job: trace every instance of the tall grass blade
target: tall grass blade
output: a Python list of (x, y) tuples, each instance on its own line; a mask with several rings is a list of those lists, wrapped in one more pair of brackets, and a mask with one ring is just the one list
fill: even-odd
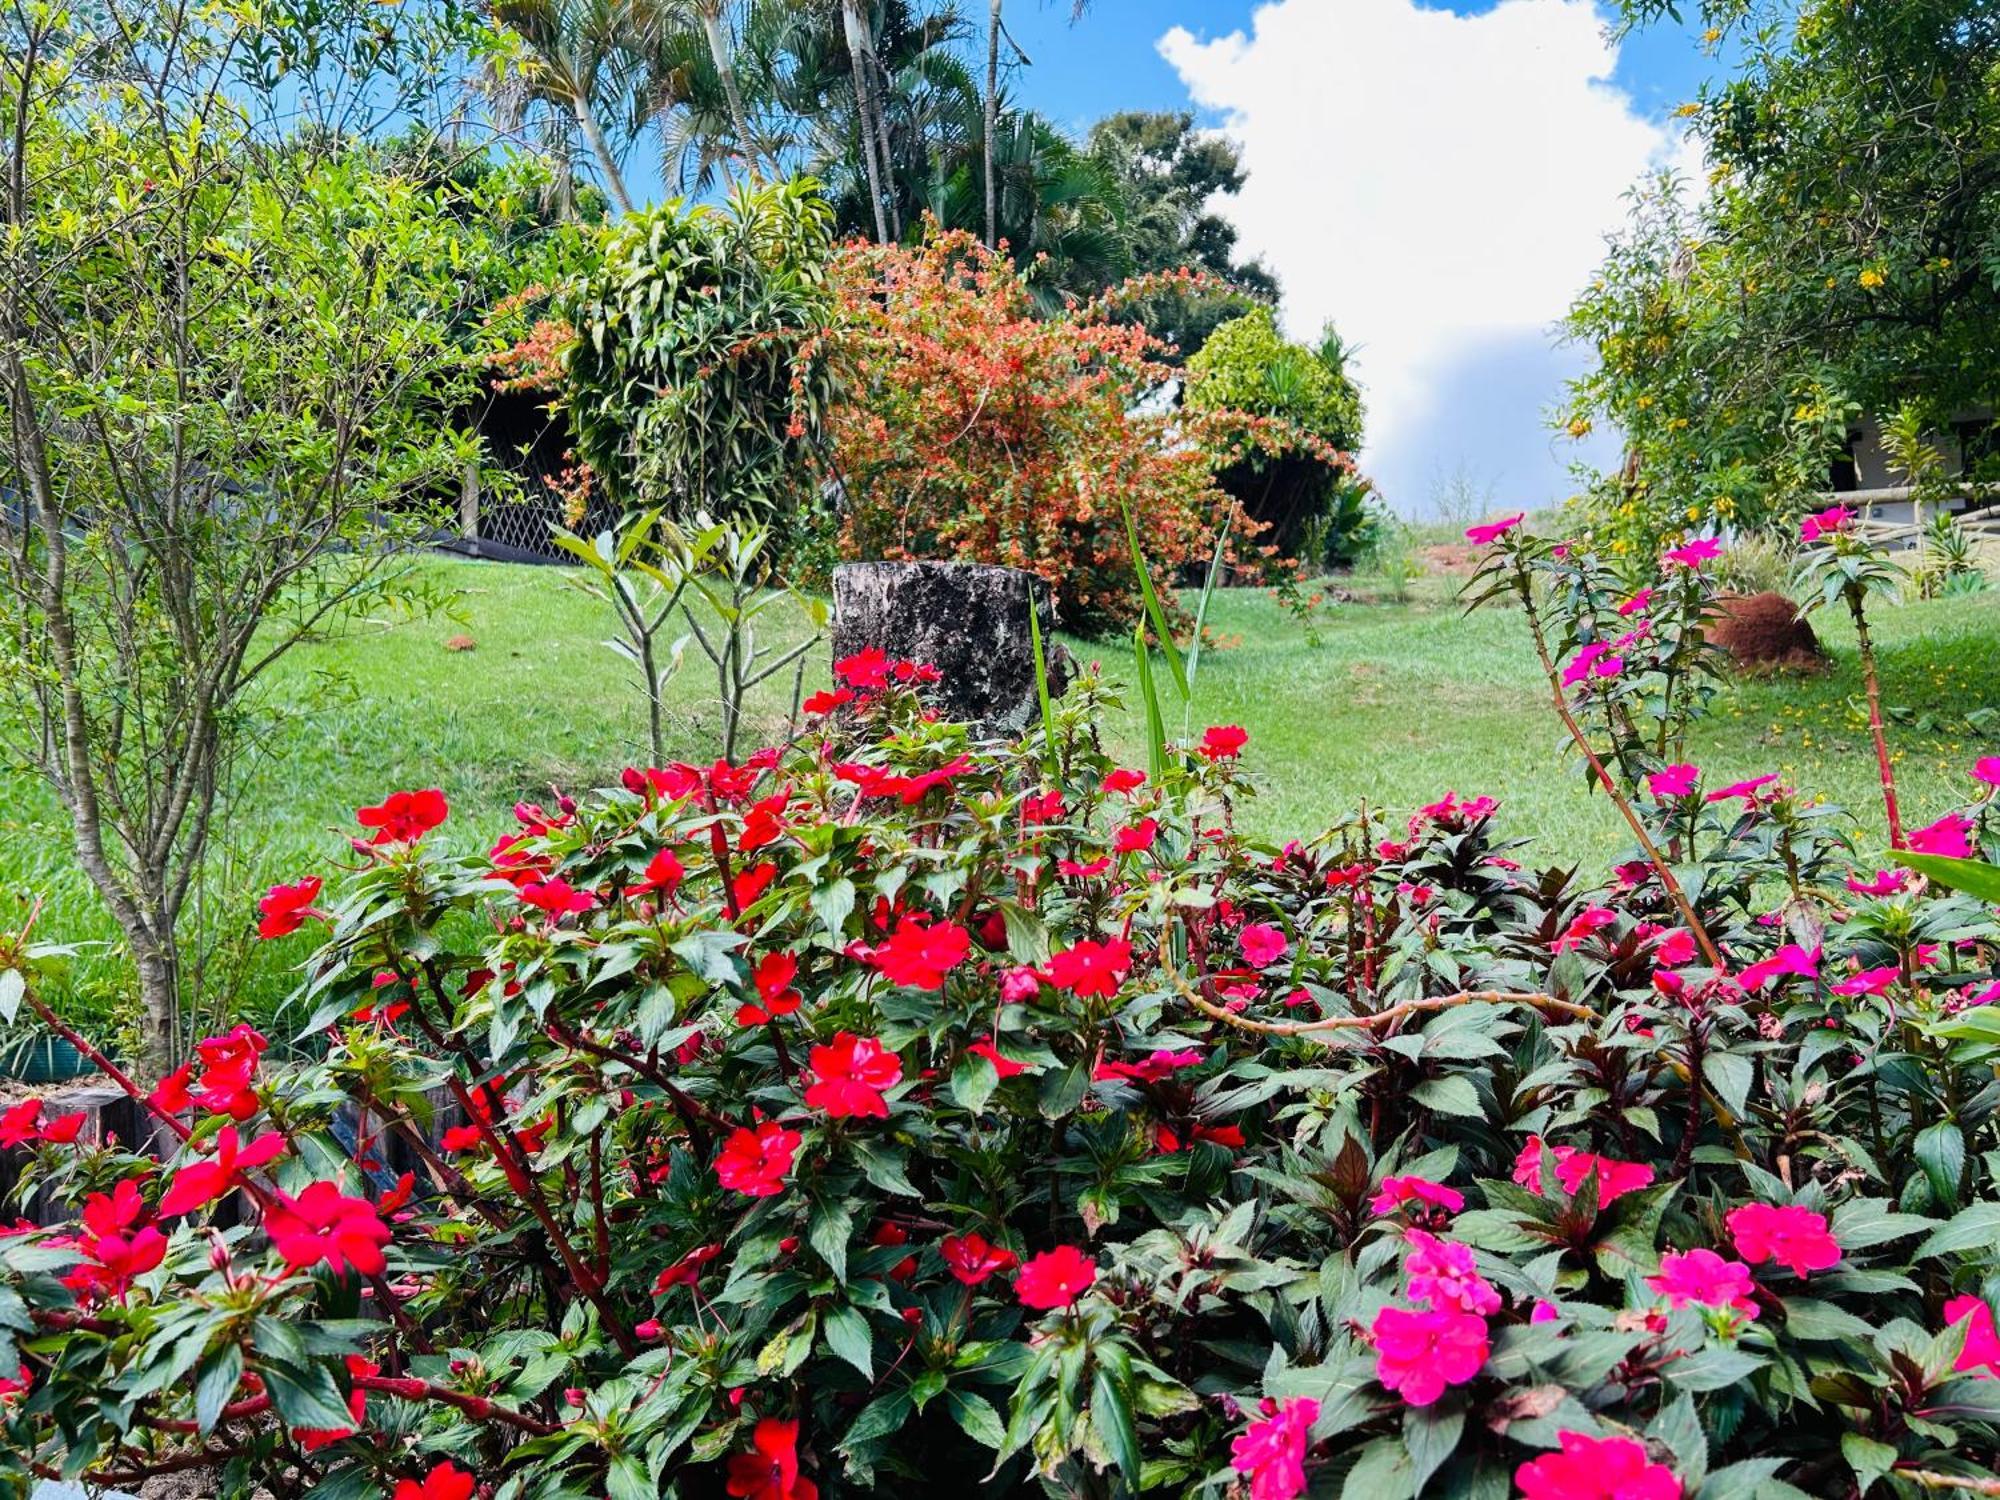
[(1060, 768), (1052, 697), (1050, 693), (1045, 650), (1039, 619), (1038, 603), (1031, 585), (1028, 591), (1028, 607), (1035, 682), (1051, 774), (1055, 774)]
[(1210, 564), (1197, 607), (1192, 638), (1188, 649), (1184, 676), (1191, 692), (1196, 682), (1201, 653), (1206, 617), (1218, 582), (1225, 545), (1234, 514), (1233, 504), (1219, 529)]
[(1156, 785), (1164, 778), (1166, 767), (1164, 727), (1157, 690), (1152, 671), (1144, 623), (1135, 624), (1134, 637), (1136, 676), (1146, 716), (1148, 745), (1148, 767), (1150, 776)]
[(1185, 702), (1191, 697), (1190, 685), (1166, 622), (1164, 613), (1152, 583), (1129, 506), (1121, 507), (1136, 575), (1138, 579), (1146, 612), (1168, 664), (1180, 697)]

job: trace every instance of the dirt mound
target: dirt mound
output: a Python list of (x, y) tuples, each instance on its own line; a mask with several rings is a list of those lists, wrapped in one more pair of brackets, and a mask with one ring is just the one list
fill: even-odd
[(1476, 571), (1482, 556), (1481, 549), (1461, 544), (1426, 545), (1418, 549), (1418, 555), (1423, 561), (1428, 572), (1452, 576), (1469, 576)]
[(1750, 595), (1723, 595), (1716, 599), (1706, 622), (1707, 639), (1726, 650), (1738, 669), (1772, 671), (1815, 671), (1825, 668), (1827, 657), (1810, 625), (1798, 617), (1794, 603), (1782, 594), (1768, 591)]

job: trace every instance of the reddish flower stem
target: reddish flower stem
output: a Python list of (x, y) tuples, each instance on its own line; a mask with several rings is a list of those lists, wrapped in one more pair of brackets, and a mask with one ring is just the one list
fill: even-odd
[(354, 1388), (376, 1392), (408, 1400), (426, 1400), (450, 1405), (476, 1420), (500, 1422), (535, 1436), (547, 1436), (562, 1430), (559, 1426), (544, 1422), (525, 1413), (495, 1403), (487, 1399), (414, 1378), (359, 1375), (353, 1378)]
[(1850, 584), (1845, 593), (1856, 630), (1869, 713), (1870, 728), (1877, 764), (1891, 848), (1900, 850), (1905, 844), (1892, 764), (1886, 743), (1876, 658), (1866, 619), (1863, 593), (1859, 586)]

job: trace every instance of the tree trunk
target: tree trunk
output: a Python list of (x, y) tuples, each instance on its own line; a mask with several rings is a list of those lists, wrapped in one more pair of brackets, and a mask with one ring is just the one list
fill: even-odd
[(179, 959), (176, 942), (170, 934), (163, 940), (133, 939), (133, 949), (141, 996), (141, 1060), (146, 1078), (156, 1082), (174, 1068), (179, 1048)]
[(574, 101), (574, 113), (581, 131), (604, 177), (607, 190), (621, 213), (630, 214), (633, 210), (633, 204), (620, 171), (595, 118), (593, 110), (586, 100), (580, 98)]
[(845, 39), (850, 58), (857, 114), (858, 138), (869, 189), (878, 243), (888, 243), (889, 237), (883, 202), (883, 187), (875, 152), (875, 135), (870, 104), (872, 85), (868, 61), (867, 25), (856, 0), (843, 0), (842, 15)]
[(991, 0), (987, 45), (986, 76), (983, 128), (985, 239), (988, 249), (997, 249), (997, 201), (994, 160), (997, 130), (997, 92), (1003, 0)]
[(722, 82), (733, 127), (737, 133), (740, 149), (754, 173), (757, 169), (758, 152), (747, 118), (733, 66), (730, 39), (723, 25), (719, 5), (713, 7), (703, 6), (701, 13), (702, 26), (714, 62)]

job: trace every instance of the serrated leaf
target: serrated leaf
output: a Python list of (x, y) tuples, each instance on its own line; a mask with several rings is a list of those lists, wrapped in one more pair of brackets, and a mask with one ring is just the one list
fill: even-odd
[(851, 1365), (867, 1380), (873, 1381), (872, 1336), (866, 1316), (851, 1306), (843, 1304), (826, 1308), (821, 1320), (821, 1332), (830, 1351)]

